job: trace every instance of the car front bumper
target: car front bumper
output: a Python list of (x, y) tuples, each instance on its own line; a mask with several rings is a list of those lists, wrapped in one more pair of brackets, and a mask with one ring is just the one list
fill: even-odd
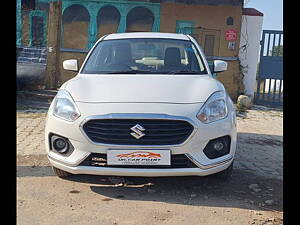
[[(227, 118), (208, 124), (204, 124), (200, 122), (192, 112), (197, 112), (200, 108), (202, 104), (188, 104), (184, 105), (176, 104), (161, 104), (158, 108), (157, 104), (138, 104), (130, 103), (118, 104), (118, 110), (113, 106), (114, 104), (99, 104), (77, 103), (80, 109), (86, 109), (81, 111), (81, 117), (74, 122), (66, 122), (48, 113), (45, 131), (46, 149), (50, 163), (55, 167), (73, 174), (115, 175), (116, 176), (145, 176), (149, 177), (166, 176), (205, 176), (219, 172), (228, 168), (233, 161), (236, 149), (236, 131), (235, 112), (229, 111)], [(183, 143), (179, 145), (169, 146), (123, 146), (94, 143), (90, 141), (81, 128), (83, 123), (90, 117), (100, 115), (104, 118), (137, 118), (152, 118), (156, 119), (163, 115), (167, 118), (184, 118), (194, 126), (194, 131), (188, 139)], [(154, 149), (169, 149), (172, 155), (184, 154), (199, 168), (127, 168), (105, 167), (85, 166), (79, 165), (92, 153), (105, 153), (111, 149), (115, 149), (130, 150), (134, 149), (145, 150)], [(227, 155), (214, 159), (210, 159), (204, 154), (203, 150), (209, 141), (229, 134), (231, 140), (230, 151)], [(63, 136), (69, 139), (74, 148), (73, 153), (67, 157), (50, 150), (49, 145), (49, 134), (52, 133)], [(119, 107), (123, 109), (121, 114), (110, 114), (109, 112), (116, 111), (120, 111)], [(123, 111), (128, 108), (133, 111)], [(163, 112), (165, 114), (157, 114)]]

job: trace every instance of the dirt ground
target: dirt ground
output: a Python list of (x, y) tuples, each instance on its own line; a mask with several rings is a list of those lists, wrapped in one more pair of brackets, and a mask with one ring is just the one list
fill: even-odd
[(75, 175), (65, 179), (55, 177), (47, 160), (44, 150), (43, 132), (45, 112), (32, 110), (18, 110), (17, 115), (17, 224), (24, 225), (31, 224), (69, 224), (126, 225), (174, 224), (191, 225), (197, 224), (220, 225), (276, 225), (283, 224), (282, 182), (283, 176), (282, 168), (283, 158), (283, 150), (282, 146), (283, 138), (283, 112), (260, 107), (254, 107), (238, 117), (238, 146), (233, 175), (230, 181), (222, 182), (213, 176), (203, 177), (176, 177), (154, 178)]

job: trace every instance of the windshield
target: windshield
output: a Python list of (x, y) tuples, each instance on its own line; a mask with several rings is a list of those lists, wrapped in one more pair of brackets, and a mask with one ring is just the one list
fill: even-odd
[(83, 68), (81, 73), (86, 74), (147, 74), (151, 74), (155, 73), (160, 74), (206, 74), (207, 72), (202, 59), (192, 42), (184, 40), (151, 38), (133, 38), (131, 39), (107, 40), (99, 42), (90, 55)]

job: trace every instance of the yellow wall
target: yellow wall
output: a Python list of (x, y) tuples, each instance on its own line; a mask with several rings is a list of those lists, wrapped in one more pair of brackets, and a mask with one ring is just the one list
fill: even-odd
[(230, 97), (236, 100), (239, 94), (243, 92), (243, 88), (242, 75), (240, 74), (239, 63), (238, 61), (231, 61), (229, 62), (228, 63), (228, 67), (227, 71), (223, 72), (217, 74), (217, 79), (223, 83)]
[(126, 29), (128, 31), (133, 31), (148, 32), (152, 30), (152, 24), (147, 23), (149, 24), (139, 23), (138, 22), (130, 26), (127, 26)]
[(64, 24), (63, 27), (63, 48), (86, 49), (85, 48), (87, 47), (88, 39), (88, 29), (89, 25), (88, 22), (80, 21), (76, 21), (76, 22)]
[[(209, 31), (198, 29), (194, 29), (195, 33), (199, 35), (199, 43), (203, 45), (204, 41), (202, 37), (203, 32), (213, 32), (212, 29), (218, 30), (220, 33), (220, 41), (219, 56), (234, 56), (238, 54), (238, 47), (234, 51), (227, 49), (228, 41), (225, 40), (225, 34), (226, 30), (230, 29), (234, 29), (240, 33), (241, 28), (242, 8), (237, 6), (219, 6), (197, 5), (189, 5), (177, 3), (161, 3), (161, 17), (160, 32), (176, 32), (176, 20), (181, 20), (194, 21), (196, 27), (201, 27), (210, 29)], [(230, 26), (226, 26), (226, 21), (229, 16), (233, 17), (234, 21), (234, 25)], [(239, 39), (235, 43), (239, 43)]]
[(108, 34), (115, 33), (117, 32), (118, 26), (120, 24), (116, 23), (111, 23), (113, 24), (99, 24), (98, 28), (98, 32), (97, 39), (98, 39), (103, 36)]

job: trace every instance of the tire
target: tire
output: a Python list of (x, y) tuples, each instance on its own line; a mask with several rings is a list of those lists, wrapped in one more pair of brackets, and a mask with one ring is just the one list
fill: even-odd
[(67, 172), (62, 170), (55, 167), (52, 167), (53, 171), (54, 172), (56, 176), (61, 177), (59, 178), (70, 176), (68, 175), (72, 175), (71, 174)]
[(230, 166), (226, 169), (222, 171), (215, 174), (215, 177), (218, 179), (225, 181), (229, 180), (231, 178), (233, 170), (233, 161)]

